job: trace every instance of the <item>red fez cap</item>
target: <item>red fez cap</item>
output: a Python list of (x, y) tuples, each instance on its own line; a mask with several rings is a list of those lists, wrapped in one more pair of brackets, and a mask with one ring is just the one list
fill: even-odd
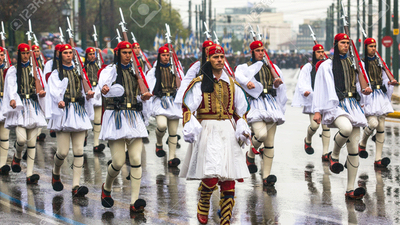
[(376, 43), (376, 40), (372, 38), (368, 38), (364, 41), (364, 45), (370, 45), (368, 44)]
[(85, 53), (95, 52), (95, 49), (92, 47), (88, 47), (85, 52), (87, 52)]
[(40, 49), (39, 46), (36, 45), (32, 45), (32, 50), (36, 50)]
[(60, 52), (64, 52), (63, 51), (71, 49), (72, 51), (72, 48), (70, 44), (65, 44), (61, 46), (59, 50)]
[(114, 53), (118, 51), (118, 47), (115, 47), (114, 49)]
[(18, 45), (18, 50), (21, 52), (25, 51), (29, 51), (30, 49), (29, 45), (24, 43), (22, 43)]
[(55, 50), (59, 51), (61, 46), (62, 46), (62, 44), (58, 44), (55, 46)]
[(263, 46), (263, 43), (260, 41), (253, 41), (250, 45), (250, 49), (253, 50), (255, 49)]
[(118, 43), (117, 48), (122, 50), (123, 49), (131, 49), (132, 47), (132, 46), (129, 42), (125, 41), (121, 41), (123, 42)]
[(4, 51), (3, 47), (0, 46), (0, 52), (3, 52)]
[(169, 48), (164, 46), (160, 48), (159, 47), (158, 53), (160, 54), (165, 53), (169, 53)]
[(215, 54), (224, 54), (224, 49), (219, 45), (214, 45), (210, 47), (209, 52), (209, 56), (211, 56)]
[(334, 37), (335, 41), (339, 41), (344, 39), (349, 40), (349, 39), (348, 35), (343, 33), (340, 33), (338, 34)]
[(325, 48), (320, 44), (318, 44), (314, 46), (313, 49), (314, 52), (318, 50), (322, 50)]
[(204, 41), (202, 47), (204, 48), (209, 47), (215, 44), (211, 41), (207, 40), (208, 41)]
[(133, 43), (132, 44), (132, 48), (135, 47), (141, 46), (138, 44), (140, 43), (135, 42)]

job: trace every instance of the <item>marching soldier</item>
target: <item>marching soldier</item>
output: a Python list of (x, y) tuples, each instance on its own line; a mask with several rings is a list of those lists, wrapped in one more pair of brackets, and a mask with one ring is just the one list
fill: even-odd
[[(250, 130), (246, 121), (246, 115), (249, 108), (244, 91), (241, 88), (239, 84), (223, 71), (225, 57), (223, 48), (220, 46), (212, 46), (209, 50), (209, 61), (206, 63), (201, 71), (201, 75), (194, 79), (189, 85), (184, 95), (183, 110), (183, 121), (184, 125), (183, 132), (185, 141), (192, 143), (188, 152), (187, 152), (180, 176), (189, 179), (202, 179), (199, 189), (200, 193), (200, 197), (197, 208), (197, 217), (200, 223), (207, 224), (210, 205), (210, 199), (213, 192), (217, 188), (216, 185), (220, 184), (220, 197), (219, 206), (220, 224), (230, 224), (234, 204), (235, 188), (235, 180), (242, 181), (250, 175), (245, 163), (245, 158), (238, 141), (245, 142), (250, 145)], [(237, 120), (235, 128), (231, 118)], [(196, 117), (192, 112), (197, 112)]]
[[(27, 144), (27, 165), (26, 180), (27, 184), (36, 184), (41, 177), (37, 174), (33, 174), (33, 169), (36, 152), (36, 143), (39, 127), (44, 127), (47, 125), (44, 114), (39, 103), (44, 100), (46, 93), (43, 89), (37, 92), (37, 86), (35, 86), (35, 79), (39, 79), (40, 85), (43, 87), (42, 77), (35, 78), (32, 65), (30, 61), (30, 48), (28, 44), (23, 43), (18, 46), (18, 61), (16, 67), (13, 66), (8, 69), (5, 81), (4, 94), (3, 115), (6, 117), (5, 128), (16, 128), (16, 132), (17, 140), (15, 144), (16, 152), (14, 155), (11, 167), (12, 171), (18, 173), (22, 170), (20, 164), (22, 156), (22, 152)], [(40, 68), (36, 67), (38, 76), (42, 75)]]
[(139, 61), (141, 67), (144, 73), (146, 74), (151, 68), (148, 68), (147, 64), (146, 59), (144, 59), (140, 53), (141, 53), (141, 51), (140, 44), (138, 42), (134, 42), (133, 44), (132, 42), (132, 48), (134, 52), (135, 55), (136, 53), (136, 56)]
[(52, 104), (51, 107), (51, 116), (49, 121), (48, 128), (57, 132), (57, 150), (54, 156), (54, 164), (52, 172), (52, 186), (55, 191), (59, 191), (63, 190), (63, 185), (60, 178), (61, 167), (68, 154), (71, 140), (74, 158), (72, 167), (73, 171), (72, 192), (73, 196), (85, 196), (88, 192), (87, 186), (80, 186), (80, 179), (84, 162), (83, 155), (83, 150), (86, 131), (92, 129), (90, 119), (93, 113), (93, 107), (89, 99), (93, 98), (94, 92), (89, 90), (86, 94), (83, 90), (83, 82), (88, 82), (79, 76), (76, 67), (72, 64), (73, 54), (72, 48), (70, 44), (65, 44), (60, 47), (60, 55), (58, 68), (52, 72), (48, 80), (49, 91)]
[[(315, 84), (316, 67), (317, 63), (325, 58), (324, 49), (322, 45), (318, 44), (313, 47), (313, 51), (312, 62), (305, 64), (302, 68), (300, 72), (294, 95), (292, 103), (292, 106), (299, 107), (304, 106), (303, 111), (304, 114), (308, 114), (310, 119), (310, 125), (308, 126), (307, 133), (304, 143), (305, 143), (304, 148), (307, 154), (313, 154), (314, 150), (311, 144), (313, 135), (314, 135), (319, 127), (319, 125), (313, 120), (314, 114), (312, 110), (312, 100), (314, 95), (313, 92)], [(326, 125), (322, 124), (322, 145), (323, 143), (322, 161), (328, 161), (328, 153), (330, 137), (330, 129)]]
[(35, 45), (32, 45), (32, 49), (36, 58), (36, 60), (37, 64), (42, 71), (44, 70), (44, 66), (46, 62), (42, 61), (41, 56), (40, 58), (41, 54), (39, 46)]
[(387, 157), (382, 158), (382, 152), (384, 141), (385, 118), (388, 113), (392, 113), (393, 109), (391, 105), (391, 96), (393, 92), (393, 85), (397, 85), (397, 81), (389, 74), (386, 74), (385, 70), (380, 65), (379, 59), (376, 55), (376, 41), (372, 38), (367, 38), (364, 42), (365, 51), (364, 61), (365, 69), (368, 75), (373, 92), (372, 95), (364, 96), (362, 97), (365, 98), (364, 112), (368, 122), (368, 126), (364, 128), (364, 131), (360, 142), (358, 146), (359, 156), (362, 158), (368, 158), (368, 153), (366, 147), (367, 141), (370, 135), (376, 130), (375, 140), (376, 150), (374, 166), (380, 168), (386, 168), (391, 160)]
[(343, 166), (339, 161), (339, 154), (342, 147), (346, 144), (348, 154), (347, 159), (345, 164), (348, 170), (347, 177), (347, 189), (345, 194), (346, 198), (353, 199), (361, 199), (365, 194), (365, 189), (361, 187), (354, 189), (354, 185), (358, 170), (359, 162), (358, 150), (357, 149), (358, 139), (360, 135), (360, 127), (366, 126), (367, 122), (364, 114), (359, 102), (361, 93), (368, 94), (372, 91), (368, 88), (361, 90), (356, 77), (357, 73), (353, 68), (350, 60), (347, 56), (349, 49), (350, 41), (348, 35), (339, 32), (334, 39), (334, 54), (333, 59), (329, 59), (323, 62), (319, 67), (316, 75), (314, 88), (313, 107), (315, 112), (314, 121), (319, 124), (321, 123), (331, 127), (335, 127), (340, 130), (335, 134), (333, 150), (329, 156), (330, 170), (337, 174), (344, 170)]
[[(163, 148), (162, 139), (167, 129), (169, 134), (168, 141), (169, 154), (168, 167), (177, 167), (180, 163), (180, 159), (175, 157), (175, 152), (178, 140), (177, 130), (179, 123), (179, 119), (182, 118), (182, 110), (180, 104), (175, 104), (174, 101), (179, 85), (177, 81), (180, 78), (178, 74), (173, 74), (171, 71), (173, 65), (169, 64), (170, 58), (169, 48), (165, 47), (161, 47), (158, 51), (157, 65), (149, 71), (147, 75), (150, 90), (154, 96), (152, 102), (152, 114), (156, 119), (157, 124), (156, 133), (157, 140), (156, 147), (156, 155), (159, 157), (164, 157), (166, 153)], [(179, 74), (183, 74), (182, 70)]]
[(96, 152), (102, 152), (105, 148), (105, 144), (99, 144), (99, 137), (101, 129), (102, 104), (102, 100), (100, 95), (100, 91), (98, 85), (98, 77), (97, 75), (100, 68), (96, 61), (95, 49), (92, 47), (88, 47), (86, 51), (84, 67), (87, 73), (89, 80), (92, 85), (94, 91), (98, 94), (97, 98), (93, 98), (94, 114), (94, 119), (93, 132), (94, 136), (93, 151)]
[(139, 199), (139, 195), (142, 172), (141, 164), (142, 138), (148, 136), (144, 119), (142, 113), (143, 110), (151, 110), (143, 107), (143, 102), (149, 100), (152, 95), (148, 92), (144, 93), (140, 93), (138, 81), (132, 71), (130, 61), (133, 53), (130, 42), (123, 41), (118, 44), (117, 59), (117, 63), (107, 66), (101, 73), (99, 81), (99, 87), (103, 87), (101, 91), (105, 99), (105, 111), (103, 117), (103, 121), (100, 138), (109, 142), (112, 158), (112, 163), (108, 166), (106, 180), (102, 187), (101, 201), (103, 206), (108, 208), (113, 206), (114, 201), (111, 196), (112, 185), (114, 180), (119, 173), (126, 160), (125, 148), (127, 147), (130, 165), (131, 195), (130, 213), (142, 213), (146, 204), (146, 200)]
[(0, 113), (0, 175), (8, 175), (10, 170), (10, 166), (6, 165), (9, 147), (9, 130), (5, 128), (5, 119), (6, 119), (3, 115), (3, 108), (4, 108), (3, 104), (4, 88), (4, 74), (6, 71), (6, 66), (4, 61), (5, 57), (5, 53), (4, 49), (0, 46), (0, 106), (1, 104)]
[[(277, 126), (283, 124), (285, 121), (284, 115), (286, 107), (285, 105), (287, 100), (286, 93), (286, 87), (282, 79), (282, 73), (279, 68), (275, 65), (279, 78), (274, 79), (271, 71), (263, 60), (265, 50), (261, 41), (253, 41), (250, 45), (252, 56), (250, 62), (238, 66), (235, 73), (237, 80), (242, 86), (249, 96), (250, 110), (247, 116), (249, 124), (253, 132), (252, 141), (253, 146), (257, 149), (264, 143), (264, 147), (260, 150), (263, 158), (263, 169), (262, 173), (263, 183), (265, 187), (273, 187), (277, 179), (275, 175), (270, 174), (274, 155), (274, 139)], [(254, 162), (255, 158), (255, 153), (251, 150), (246, 153), (246, 160), (250, 173), (254, 173), (258, 170)]]

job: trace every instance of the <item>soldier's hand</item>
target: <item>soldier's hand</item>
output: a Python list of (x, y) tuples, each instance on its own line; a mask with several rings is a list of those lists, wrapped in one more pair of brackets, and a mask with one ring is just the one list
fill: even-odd
[(389, 85), (397, 85), (398, 83), (396, 79), (392, 79), (394, 80), (388, 82)]
[(321, 114), (318, 112), (316, 112), (313, 118), (314, 121), (318, 124), (322, 123), (321, 122)]
[(307, 92), (304, 92), (304, 96), (306, 97), (309, 96), (310, 92), (309, 91), (305, 91)]
[(370, 95), (368, 94), (372, 93), (372, 89), (369, 87), (368, 87), (364, 89), (363, 88), (362, 93), (365, 95)]
[(282, 84), (283, 84), (283, 82), (281, 78), (276, 78), (274, 81), (274, 87), (277, 88)]
[(247, 86), (248, 89), (252, 89), (256, 87), (255, 86), (254, 83), (250, 81), (251, 82), (248, 82), (246, 86)]
[(89, 100), (89, 99), (94, 97), (95, 92), (94, 92), (90, 90), (86, 93), (86, 99)]
[(145, 101), (149, 100), (153, 95), (149, 92), (145, 92), (141, 97), (142, 100)]
[(58, 104), (59, 109), (60, 108), (64, 108), (65, 106), (65, 102), (64, 101), (60, 101)]
[(109, 92), (110, 88), (106, 85), (104, 85), (101, 91), (102, 94), (105, 95)]
[(10, 102), (10, 106), (14, 109), (16, 108), (16, 101), (15, 100), (11, 100)]
[(38, 93), (39, 95), (39, 97), (45, 97), (46, 93), (44, 90), (42, 90)]

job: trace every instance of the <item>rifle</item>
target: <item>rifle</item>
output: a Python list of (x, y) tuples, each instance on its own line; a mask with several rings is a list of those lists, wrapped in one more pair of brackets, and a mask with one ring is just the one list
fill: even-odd
[(94, 39), (97, 56), (97, 60), (98, 66), (100, 69), (104, 63), (101, 53), (100, 49), (98, 48), (97, 33), (95, 25), (93, 25), (94, 30), (94, 34), (92, 35)]
[[(37, 64), (36, 58), (33, 51), (32, 50), (32, 34), (33, 34), (31, 25), (31, 21), (29, 18), (28, 22), (29, 26), (29, 30), (26, 34), (28, 38), (28, 44), (30, 48), (30, 63), (32, 67), (32, 69), (30, 72), (33, 76), (35, 80), (35, 85), (37, 95), (40, 91), (42, 91), (44, 87), (43, 84), (43, 83), (41, 80), (40, 71)], [(38, 73), (39, 73), (40, 79), (39, 81)]]
[(41, 60), (43, 64), (43, 66), (46, 62), (45, 58), (44, 58), (43, 54), (40, 49), (39, 44), (37, 40), (36, 36), (33, 32), (34, 41), (35, 45), (37, 45), (39, 47), (39, 51), (40, 53), (39, 57)]
[[(146, 80), (139, 62), (136, 56), (137, 55), (133, 53), (132, 55), (131, 62), (130, 62), (132, 66), (132, 71), (136, 76), (138, 81), (139, 87), (140, 90), (142, 95), (150, 90), (149, 89), (149, 88)], [(128, 40), (127, 32), (126, 23), (124, 19), (123, 13), (121, 8), (119, 8), (120, 13), (121, 17), (121, 21), (119, 24), (123, 33), (124, 41), (130, 42)], [(118, 34), (119, 36), (119, 32), (118, 30)]]
[(345, 34), (349, 37), (350, 43), (349, 48), (350, 58), (352, 65), (352, 66), (357, 73), (359, 77), (359, 80), (362, 91), (368, 87), (369, 87), (368, 80), (367, 76), (363, 67), (361, 63), (361, 60), (357, 50), (352, 39), (350, 38), (349, 33), (349, 25), (347, 21), (347, 14), (343, 5), (343, 1), (341, 1), (343, 13), (342, 17), (344, 26)]
[[(148, 69), (151, 69), (152, 67), (147, 57), (144, 55), (142, 50), (140, 48), (140, 55), (145, 61), (146, 63), (146, 67), (147, 65)], [(136, 43), (138, 43), (132, 31), (131, 33), (133, 42)]]
[(70, 42), (72, 49), (74, 57), (73, 56), (74, 63), (77, 69), (76, 71), (81, 78), (84, 90), (85, 94), (86, 93), (92, 89), (90, 88), (92, 88), (86, 73), (83, 69), (83, 64), (79, 55), (76, 49), (75, 48), (75, 44), (73, 38), (73, 31), (70, 24), (69, 18), (67, 16), (68, 27), (67, 32), (69, 36)]
[(4, 50), (5, 56), (4, 61), (5, 65), (5, 69), (9, 68), (11, 65), (12, 67), (11, 62), (8, 51), (6, 48), (5, 43), (6, 38), (5, 36), (6, 34), (4, 30), (4, 26), (3, 21), (1, 22), (2, 30), (0, 33), (0, 37), (2, 41), (2, 46)]
[(177, 70), (177, 65), (179, 65), (179, 62), (175, 61), (174, 54), (175, 56), (175, 51), (174, 53), (173, 48), (171, 42), (172, 42), (171, 39), (170, 28), (168, 24), (165, 24), (166, 28), (166, 32), (165, 37), (167, 40), (167, 41), (169, 48), (170, 59), (171, 69), (171, 73), (175, 76), (177, 88), (181, 87), (180, 86), (182, 77), (181, 76), (179, 70)]
[[(308, 25), (311, 32), (311, 35), (310, 35), (313, 39), (315, 45), (318, 45), (318, 42), (316, 38), (315, 34), (312, 29), (310, 25)], [(328, 59), (328, 57), (324, 51), (325, 59)]]
[(65, 42), (63, 32), (61, 28), (62, 27), (59, 27), (60, 35), (60, 42), (61, 44), (65, 44)]
[[(394, 76), (390, 70), (389, 69), (387, 65), (382, 58), (377, 50), (376, 49), (375, 55), (378, 59), (378, 63), (379, 67), (380, 67), (384, 70), (390, 81), (391, 83), (393, 79), (394, 81)], [(367, 38), (367, 35), (360, 22), (360, 20), (358, 20), (359, 25), (360, 23), (361, 30), (363, 34), (364, 37)], [(367, 49), (363, 50), (366, 51), (367, 51)]]
[[(234, 78), (235, 78), (235, 75), (229, 64), (228, 60), (226, 59), (225, 58), (224, 69), (226, 73), (227, 73)], [(219, 45), (220, 45), (218, 37), (215, 31), (214, 30), (215, 40), (214, 38), (214, 43), (218, 44)]]
[[(272, 75), (274, 79), (280, 78), (280, 77), (274, 65), (270, 59), (267, 52), (266, 48), (264, 46), (264, 52), (265, 54), (263, 58), (263, 61), (267, 66), (269, 68)], [(253, 29), (251, 25), (249, 23), (250, 31), (251, 35), (253, 36), (253, 40), (255, 41), (259, 40), (259, 41), (263, 40), (261, 39), (261, 35), (259, 32), (257, 40), (257, 36)]]

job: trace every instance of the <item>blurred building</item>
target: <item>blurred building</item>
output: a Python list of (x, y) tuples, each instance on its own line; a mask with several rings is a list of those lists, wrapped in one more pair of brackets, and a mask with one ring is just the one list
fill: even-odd
[(311, 50), (314, 45), (314, 41), (312, 37), (311, 36), (311, 31), (308, 26), (309, 24), (312, 28), (317, 39), (318, 43), (323, 45), (325, 44), (326, 34), (326, 25), (325, 20), (310, 20), (306, 19), (305, 21), (304, 19), (304, 24), (300, 24), (299, 27), (299, 33), (297, 34), (296, 43), (297, 49), (300, 50), (304, 49), (305, 50)]
[[(249, 33), (248, 25), (251, 24), (254, 30), (257, 32), (257, 25), (258, 25), (263, 35), (263, 42), (269, 44), (268, 48), (274, 50), (279, 50), (278, 45), (290, 41), (292, 36), (291, 24), (284, 21), (283, 17), (283, 13), (277, 13), (275, 8), (270, 8), (265, 4), (260, 3), (258, 4), (251, 4), (247, 7), (235, 8), (226, 8), (225, 13), (217, 15), (216, 22), (216, 29), (217, 35), (222, 37), (226, 33), (234, 33), (239, 40), (243, 40)], [(227, 6), (229, 3), (227, 0)], [(250, 35), (248, 38), (251, 39)]]

